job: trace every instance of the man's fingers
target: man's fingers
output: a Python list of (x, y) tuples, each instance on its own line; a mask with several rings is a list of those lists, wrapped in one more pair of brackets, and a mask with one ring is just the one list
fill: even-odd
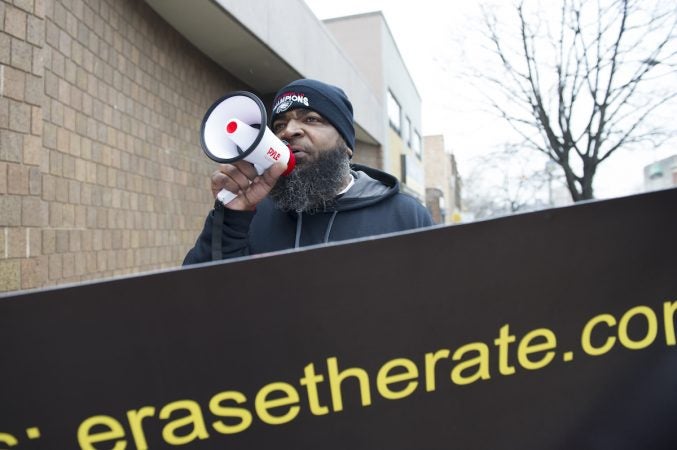
[(239, 160), (231, 164), (234, 166), (243, 174), (250, 180), (253, 181), (258, 175), (258, 174), (253, 164), (252, 164), (247, 161), (243, 160)]
[(261, 175), (262, 182), (269, 186), (270, 190), (276, 183), (279, 178), (287, 169), (286, 164), (278, 162), (273, 165)]
[(212, 187), (212, 191), (215, 196), (222, 189), (226, 189), (234, 193), (247, 189), (251, 181), (257, 176), (256, 171), (251, 164), (245, 162), (245, 164), (224, 164), (220, 166), (218, 170), (213, 173), (211, 179)]
[(286, 169), (286, 165), (282, 163), (276, 163), (259, 176), (254, 167), (250, 163), (243, 161), (239, 161), (235, 163), (222, 165), (217, 171), (212, 174), (212, 190), (215, 197), (222, 188), (239, 195), (235, 199), (228, 203), (229, 208), (238, 210), (255, 208), (258, 203), (265, 198), (276, 183), (279, 178)]
[(252, 183), (246, 191), (243, 191), (245, 199), (243, 200), (250, 206), (254, 206), (266, 197), (275, 184), (282, 173), (286, 170), (286, 166), (282, 163), (277, 163), (268, 169)]

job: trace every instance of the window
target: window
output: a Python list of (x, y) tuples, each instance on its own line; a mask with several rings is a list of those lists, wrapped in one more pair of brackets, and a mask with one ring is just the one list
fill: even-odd
[(414, 130), (412, 138), (411, 147), (414, 151), (418, 158), (420, 159), (422, 150), (421, 147), (421, 138), (418, 132), (419, 131)]
[(401, 129), (401, 108), (399, 102), (395, 98), (390, 90), (387, 90), (387, 111), (389, 119), (390, 125), (399, 133)]
[(402, 131), (402, 138), (405, 144), (411, 147), (411, 122), (409, 118), (410, 117), (405, 117), (404, 124)]

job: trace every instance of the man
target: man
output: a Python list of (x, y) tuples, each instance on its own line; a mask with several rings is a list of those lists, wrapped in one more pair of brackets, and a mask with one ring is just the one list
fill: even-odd
[(195, 245), (185, 257), (184, 265), (299, 247), (406, 230), (433, 225), (431, 217), (425, 208), (414, 198), (399, 192), (399, 183), (393, 176), (377, 170), (356, 164), (351, 167), (350, 162), (355, 146), (352, 105), (342, 89), (316, 80), (300, 79), (279, 90), (273, 103), (271, 125), (273, 132), (288, 143), (296, 158), (296, 167), (287, 177), (280, 177), (287, 167), (279, 163), (272, 166), (260, 176), (249, 162), (243, 161), (221, 165), (211, 178), (213, 196), (224, 188), (239, 195), (225, 206), (217, 201), (214, 210), (208, 215), (204, 228)]

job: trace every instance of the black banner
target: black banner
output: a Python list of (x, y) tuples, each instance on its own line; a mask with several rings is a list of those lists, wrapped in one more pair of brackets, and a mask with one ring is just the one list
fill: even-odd
[(615, 449), (677, 449), (677, 348), (674, 341), (677, 310), (677, 189), (451, 227), (444, 227), (386, 237), (13, 296), (0, 299), (0, 449), (149, 449), (181, 447), (195, 449)]

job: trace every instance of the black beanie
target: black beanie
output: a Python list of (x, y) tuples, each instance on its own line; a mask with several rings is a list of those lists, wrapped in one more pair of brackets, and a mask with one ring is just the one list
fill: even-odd
[(343, 138), (350, 149), (355, 150), (355, 134), (353, 122), (353, 109), (351, 103), (342, 89), (316, 80), (308, 79), (300, 79), (290, 83), (278, 91), (273, 102), (271, 118), (271, 125), (279, 114), (298, 108), (306, 108), (317, 112), (333, 125), (338, 132)]

